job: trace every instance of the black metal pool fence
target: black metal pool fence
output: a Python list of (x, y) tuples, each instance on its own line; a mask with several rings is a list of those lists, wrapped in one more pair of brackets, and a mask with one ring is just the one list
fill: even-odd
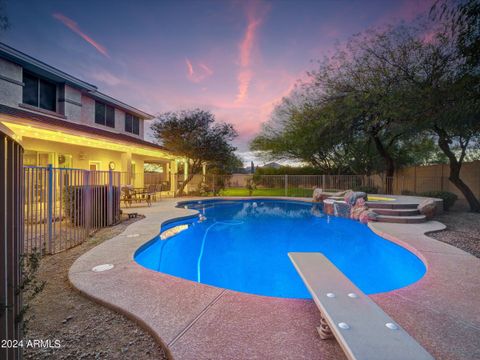
[(83, 242), (93, 231), (117, 223), (120, 219), (121, 174), (113, 171), (92, 171), (80, 169), (60, 168), (49, 167), (24, 167), (24, 206), (25, 218), (24, 223), (25, 239), (24, 244), (26, 253), (37, 252), (44, 254), (53, 254), (67, 249)]
[[(218, 175), (209, 174), (205, 175), (195, 175), (187, 186), (188, 192), (182, 195), (192, 195), (215, 196), (221, 195), (230, 196), (274, 196), (311, 197), (314, 188), (321, 188), (325, 191), (333, 192), (352, 189), (358, 191), (364, 191), (371, 194), (402, 195), (420, 194), (429, 191), (454, 191), (447, 177), (422, 177), (404, 176), (388, 177), (380, 175), (266, 175), (244, 174)], [(177, 190), (184, 180), (184, 175), (177, 175)]]
[(0, 137), (1, 141), (0, 152), (0, 240), (0, 339), (2, 343), (0, 347), (0, 359), (5, 360), (20, 358), (21, 354), (19, 349), (9, 345), (22, 338), (20, 315), (22, 304), (20, 290), (20, 286), (22, 279), (20, 265), (23, 248), (23, 213), (22, 209), (23, 199), (22, 189), (23, 185), (23, 175), (22, 171), (23, 161), (23, 148), (0, 123)]

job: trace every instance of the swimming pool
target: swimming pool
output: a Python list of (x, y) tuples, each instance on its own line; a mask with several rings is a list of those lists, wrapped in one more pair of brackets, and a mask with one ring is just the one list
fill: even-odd
[(427, 270), (421, 260), (403, 247), (386, 240), (373, 233), (367, 226), (352, 220), (324, 215), (318, 205), (295, 201), (254, 199), (256, 200), (211, 200), (181, 203), (181, 205), (199, 211), (201, 216), (171, 222), (163, 225), (161, 234), (155, 239), (141, 247), (135, 254), (135, 261), (144, 267), (193, 281), (252, 294), (290, 298), (311, 298), (288, 257), (287, 252), (322, 252), (352, 281), (366, 294), (385, 292), (406, 286), (420, 279)]

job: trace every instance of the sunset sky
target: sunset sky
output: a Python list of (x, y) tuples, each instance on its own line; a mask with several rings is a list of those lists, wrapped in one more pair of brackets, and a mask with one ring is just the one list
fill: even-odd
[(294, 87), (295, 82), (314, 66), (314, 60), (329, 54), (336, 41), (343, 42), (351, 35), (370, 27), (404, 20), (408, 21), (431, 8), (432, 0), (324, 1), (228, 1), (123, 1), (119, 0), (111, 1), (47, 1), (6, 0), (6, 11), (12, 26), (2, 37), (3, 42), (62, 70), (98, 86), (100, 91), (153, 114), (167, 111), (199, 107), (213, 111), (217, 119), (234, 124), (240, 135), (236, 143), (244, 160), (249, 161), (248, 143), (268, 118), (273, 106)]

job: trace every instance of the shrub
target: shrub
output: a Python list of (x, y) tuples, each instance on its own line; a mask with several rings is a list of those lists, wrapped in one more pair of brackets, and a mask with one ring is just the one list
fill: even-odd
[(454, 204), (458, 198), (456, 194), (446, 191), (427, 191), (429, 192), (424, 192), (420, 194), (422, 196), (435, 198), (439, 198), (443, 200), (443, 206), (445, 211), (448, 211)]
[(202, 181), (198, 186), (196, 190), (197, 191), (190, 192), (189, 195), (196, 196), (209, 196), (212, 191), (212, 190), (208, 184), (206, 182)]
[(354, 187), (354, 189), (352, 190), (359, 192), (364, 192), (368, 194), (377, 194), (378, 192), (378, 188), (374, 186), (357, 186), (359, 187)]
[(254, 180), (255, 179), (248, 179), (246, 185), (247, 186), (245, 186), (249, 193), (249, 196), (252, 196), (254, 191), (255, 189), (256, 191), (256, 184)]

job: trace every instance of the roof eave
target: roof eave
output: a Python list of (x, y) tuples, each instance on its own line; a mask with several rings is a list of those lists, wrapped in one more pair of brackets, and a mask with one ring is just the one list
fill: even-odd
[(97, 87), (68, 74), (49, 65), (22, 52), (15, 49), (5, 44), (0, 42), (0, 54), (8, 60), (20, 65), (27, 70), (38, 73), (41, 75), (47, 76), (53, 80), (65, 82), (69, 85), (88, 91), (96, 91)]
[(93, 98), (103, 101), (109, 104), (133, 114), (141, 118), (146, 120), (150, 120), (155, 118), (155, 116), (145, 112), (111, 97), (96, 90), (89, 92), (89, 95)]

